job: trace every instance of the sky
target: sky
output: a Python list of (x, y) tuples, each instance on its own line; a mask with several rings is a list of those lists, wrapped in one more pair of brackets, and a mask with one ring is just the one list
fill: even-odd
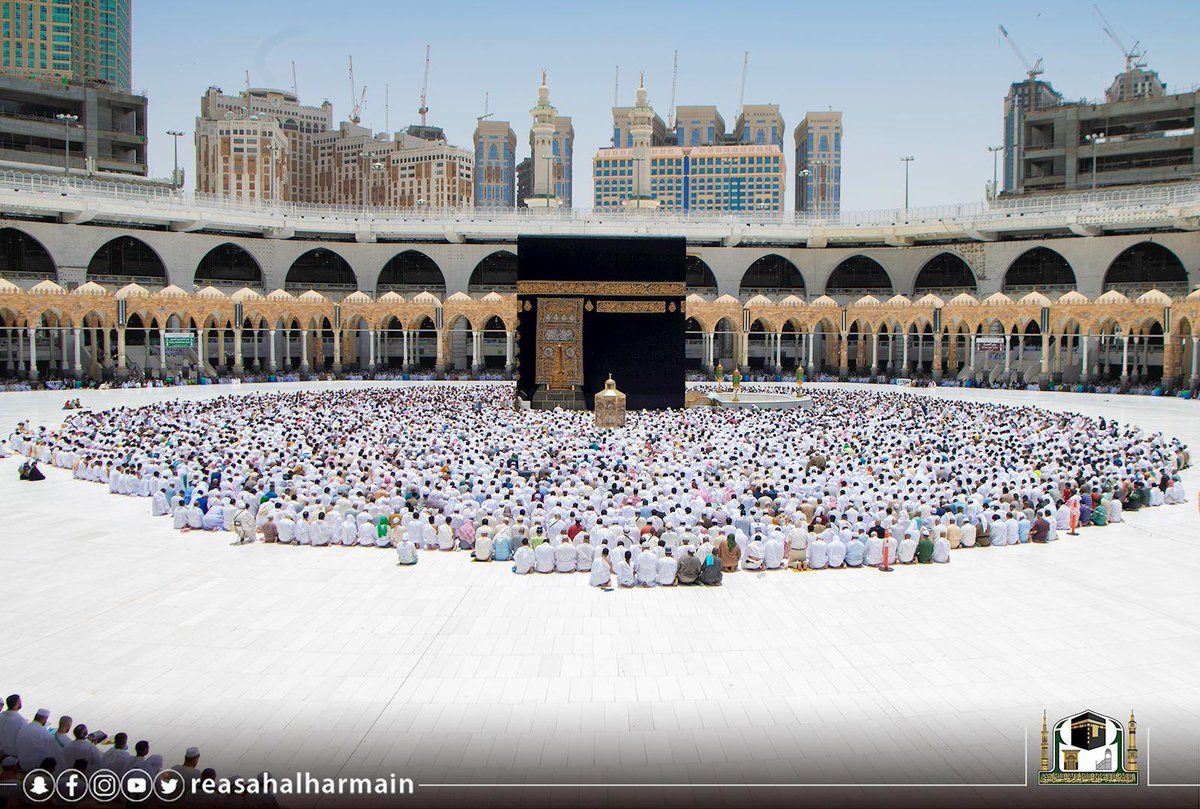
[[(136, 0), (133, 5), (133, 90), (148, 95), (151, 174), (167, 178), (172, 168), (171, 128), (188, 133), (178, 142), (189, 189), (194, 171), (192, 134), (201, 96), (210, 84), (234, 94), (244, 88), (248, 69), (252, 86), (291, 89), (294, 60), (300, 99), (307, 104), (334, 103), (335, 122), (349, 117), (351, 100), (347, 58), (353, 54), (357, 87), (367, 87), (363, 124), (383, 131), (387, 85), (392, 132), (416, 122), (426, 44), (431, 47), (428, 99), (430, 123), (444, 128), (451, 143), (468, 149), (487, 92), (493, 119), (510, 121), (518, 140), (518, 160), (528, 154), (528, 134), (541, 68), (548, 71), (551, 99), (562, 115), (572, 115), (575, 131), (574, 207), (592, 206), (591, 157), (610, 143), (615, 70), (620, 65), (619, 104), (632, 104), (639, 71), (644, 71), (650, 103), (666, 121), (670, 107), (673, 51), (678, 50), (677, 105), (716, 104), (731, 131), (738, 105), (744, 51), (750, 51), (744, 103), (778, 103), (787, 126), (788, 210), (794, 200), (794, 129), (808, 110), (843, 111), (843, 211), (891, 208), (904, 204), (903, 155), (912, 155), (910, 193), (912, 207), (979, 201), (993, 172), (988, 146), (1002, 142), (1002, 102), (1010, 83), (1024, 78), (1026, 70), (996, 29), (1002, 23), (1029, 60), (1044, 58), (1044, 77), (1069, 99), (1099, 99), (1125, 62), (1119, 48), (1108, 39), (1092, 3), (1073, 0), (942, 0), (895, 2), (864, 0), (812, 3), (807, 0), (539, 2), (408, 2), (393, 0)], [(1170, 92), (1183, 92), (1200, 83), (1200, 70), (1193, 39), (1200, 26), (1200, 1), (1184, 0), (1133, 3), (1104, 0), (1099, 6), (1127, 46), (1138, 40)]]

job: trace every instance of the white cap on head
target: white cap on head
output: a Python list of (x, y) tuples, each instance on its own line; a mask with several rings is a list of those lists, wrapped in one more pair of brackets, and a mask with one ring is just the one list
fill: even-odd
[(198, 758), (200, 754), (198, 747), (188, 747), (185, 753), (185, 758)]

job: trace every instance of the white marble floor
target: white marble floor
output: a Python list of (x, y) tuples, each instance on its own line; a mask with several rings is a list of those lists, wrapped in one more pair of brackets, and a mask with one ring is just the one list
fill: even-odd
[[(396, 568), (392, 554), (368, 549), (229, 546), (229, 535), (174, 533), (167, 521), (150, 519), (147, 500), (109, 496), (104, 486), (76, 482), (57, 469), (41, 485), (18, 483), (13, 458), (0, 462), (4, 528), (0, 545), (0, 597), (4, 625), (0, 689), (111, 732), (149, 739), (171, 765), (191, 743), (223, 773), (309, 769), (331, 774), (398, 772), (422, 783), (938, 783), (1023, 784), (1036, 768), (1039, 720), (1089, 708), (1123, 718), (1136, 710), (1143, 758), (1154, 781), (1196, 784), (1200, 754), (1200, 534), (1195, 497), (1200, 469), (1184, 474), (1190, 503), (1129, 514), (1128, 522), (1047, 545), (955, 551), (950, 565), (903, 569), (888, 576), (872, 570), (728, 575), (725, 587), (602, 593), (579, 576), (514, 577), (504, 564), (470, 564), (465, 554), (426, 553), (415, 568)], [(1200, 403), (1155, 398), (922, 389), (911, 395), (968, 397), (1100, 414), (1175, 434), (1200, 449)], [(0, 393), (0, 428), (6, 432), (19, 418), (56, 422), (65, 393)], [(81, 393), (86, 406), (133, 404), (167, 396), (207, 396), (231, 392), (226, 388)]]

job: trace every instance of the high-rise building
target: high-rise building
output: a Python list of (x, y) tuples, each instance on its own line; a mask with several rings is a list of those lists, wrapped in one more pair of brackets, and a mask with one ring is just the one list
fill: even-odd
[(434, 128), (416, 128), (420, 134), (412, 134), (413, 128), (390, 137), (383, 133), (373, 134), (370, 129), (351, 122), (342, 122), (338, 129), (316, 136), (314, 142), (315, 172), (315, 203), (330, 205), (368, 205), (392, 207), (418, 207), (447, 208), (471, 206), (473, 198), (473, 156), (471, 152), (448, 145), (444, 139), (429, 140), (421, 135), (430, 133)]
[[(676, 110), (675, 131), (675, 145), (682, 147), (709, 146), (723, 143), (725, 138), (725, 123), (716, 106), (704, 105), (702, 106), (678, 106)], [(663, 145), (655, 141), (654, 146)]]
[(86, 83), (100, 80), (127, 94), (131, 88), (131, 0), (9, 0), (0, 4), (0, 72), (26, 78)]
[(480, 119), (473, 137), (475, 153), (474, 176), (474, 201), (476, 207), (501, 208), (515, 208), (515, 167), (516, 135), (507, 121), (486, 120)]
[(517, 193), (517, 207), (527, 207), (525, 200), (531, 196), (533, 192), (533, 186), (532, 157), (526, 157), (517, 164), (515, 169)]
[(215, 194), (244, 201), (285, 201), (290, 198), (289, 175), (290, 144), (279, 121), (272, 117), (263, 115), (231, 116), (218, 121), (198, 119), (195, 132), (196, 154), (196, 180), (198, 192)]
[(761, 105), (745, 105), (735, 123), (733, 138), (737, 143), (761, 145), (773, 145), (782, 149), (785, 136), (785, 123), (777, 104), (763, 104)]
[(1159, 77), (1156, 71), (1146, 69), (1144, 65), (1131, 63), (1125, 71), (1117, 75), (1105, 94), (1106, 101), (1110, 103), (1148, 97), (1160, 97), (1166, 94), (1166, 85)]
[(1064, 103), (1062, 95), (1053, 89), (1049, 83), (1040, 80), (1013, 82), (1004, 101), (1003, 174), (1003, 190), (1008, 193), (1014, 193), (1020, 184), (1020, 153), (1024, 116), (1030, 112), (1060, 106)]
[[(738, 142), (725, 135), (723, 120), (714, 106), (679, 107), (676, 112), (675, 144), (665, 144), (655, 136), (660, 120), (648, 103), (644, 86), (639, 86), (635, 107), (616, 107), (613, 111), (627, 110), (625, 121), (614, 120), (614, 132), (629, 134), (627, 146), (599, 149), (593, 160), (594, 204), (596, 209), (655, 208), (673, 212), (692, 211), (782, 210), (786, 184), (786, 168), (781, 145), (769, 142), (772, 121), (777, 129), (776, 142), (783, 128), (775, 105), (748, 106), (737, 131), (748, 132), (749, 142)], [(758, 145), (758, 131), (764, 131), (764, 143)]]
[(824, 112), (808, 112), (794, 132), (796, 163), (795, 168), (796, 180), (795, 203), (796, 210), (817, 217), (836, 217), (840, 212), (841, 168), (843, 126), (841, 112), (828, 111)]
[[(231, 119), (268, 118), (277, 121), (288, 143), (287, 158), (288, 187), (286, 195), (281, 193), (279, 198), (299, 202), (312, 202), (316, 200), (315, 180), (314, 139), (318, 134), (328, 132), (333, 128), (333, 107), (327, 100), (319, 106), (308, 106), (301, 104), (297, 96), (291, 92), (262, 88), (252, 88), (237, 95), (225, 95), (219, 88), (210, 87), (202, 97), (200, 114), (196, 121), (197, 141), (204, 122), (218, 122)], [(216, 180), (205, 180), (199, 161), (201, 151), (197, 148), (197, 188), (216, 186)]]

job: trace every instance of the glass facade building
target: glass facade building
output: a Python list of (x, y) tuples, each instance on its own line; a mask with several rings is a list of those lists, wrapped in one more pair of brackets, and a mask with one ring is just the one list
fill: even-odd
[(131, 0), (0, 0), (0, 71), (25, 78), (67, 81), (102, 81), (123, 92), (131, 92)]

